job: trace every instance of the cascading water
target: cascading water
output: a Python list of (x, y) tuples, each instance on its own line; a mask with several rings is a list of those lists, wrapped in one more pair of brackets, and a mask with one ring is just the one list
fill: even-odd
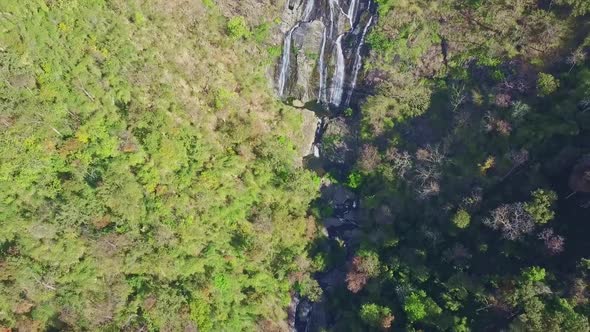
[(325, 101), (325, 88), (327, 83), (326, 76), (327, 76), (326, 69), (327, 69), (324, 64), (325, 51), (327, 39), (327, 35), (326, 28), (324, 28), (323, 33), (322, 43), (318, 65), (319, 76), (320, 78), (319, 85), (318, 98), (318, 102), (321, 103)]
[(277, 86), (279, 95), (284, 98), (290, 97), (306, 102), (315, 100), (324, 105), (339, 108), (346, 107), (350, 104), (362, 64), (361, 53), (365, 38), (371, 25), (374, 21), (373, 0), (288, 0), (285, 17), (287, 22), (283, 27), (285, 34), (282, 57), (279, 65)]
[(315, 1), (316, 0), (307, 0), (303, 16), (303, 21), (308, 21), (312, 13), (314, 7)]
[(358, 74), (361, 68), (362, 64), (362, 57), (361, 53), (365, 38), (369, 28), (371, 25), (373, 20), (372, 16), (367, 23), (362, 33), (361, 41), (358, 46), (356, 52), (355, 61), (353, 67), (353, 74), (350, 88), (348, 91), (346, 102), (347, 106), (350, 103), (354, 89), (356, 88), (356, 83), (358, 78)]
[(343, 92), (343, 88), (345, 76), (345, 68), (344, 55), (342, 47), (342, 39), (345, 35), (341, 35), (337, 38), (335, 47), (336, 53), (336, 63), (332, 86), (331, 90), (332, 90), (330, 102), (332, 105), (339, 106), (341, 102)]
[(353, 27), (354, 25), (355, 14), (356, 8), (358, 4), (358, 0), (351, 0), (351, 2), (349, 6), (348, 15), (350, 23), (350, 26)]
[(292, 34), (299, 25), (298, 24), (292, 28), (288, 33), (284, 41), (283, 46), (283, 51), (280, 72), (279, 80), (278, 84), (279, 88), (279, 95), (284, 97), (285, 90), (285, 86), (287, 79), (288, 72), (289, 72), (291, 49)]

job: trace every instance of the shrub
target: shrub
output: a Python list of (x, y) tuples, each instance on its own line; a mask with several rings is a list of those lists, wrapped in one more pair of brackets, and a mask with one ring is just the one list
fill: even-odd
[(553, 75), (544, 73), (540, 73), (537, 82), (537, 89), (540, 96), (546, 96), (551, 94), (556, 91), (560, 84), (559, 81)]
[(470, 223), (471, 217), (468, 212), (463, 209), (460, 209), (460, 210), (456, 212), (452, 219), (453, 224), (457, 227), (461, 229), (464, 229), (468, 227)]
[(250, 32), (244, 17), (242, 16), (235, 16), (230, 19), (227, 24), (227, 31), (229, 36), (234, 39), (239, 39), (248, 37), (250, 34)]
[(552, 208), (553, 205), (557, 199), (557, 194), (550, 190), (536, 189), (532, 194), (533, 200), (529, 202), (524, 205), (524, 209), (532, 216), (537, 223), (544, 224), (553, 219), (555, 214)]
[(363, 304), (361, 307), (360, 314), (361, 319), (367, 324), (373, 327), (380, 327), (387, 328), (391, 326), (391, 322), (393, 321), (393, 317), (389, 308), (377, 305), (378, 304), (371, 303), (367, 304)]

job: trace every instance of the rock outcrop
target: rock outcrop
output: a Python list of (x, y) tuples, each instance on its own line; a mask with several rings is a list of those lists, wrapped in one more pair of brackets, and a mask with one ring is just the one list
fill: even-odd
[(300, 161), (305, 157), (313, 153), (313, 147), (315, 139), (316, 130), (318, 125), (319, 119), (314, 112), (306, 109), (298, 109), (297, 112), (301, 112), (302, 120), (302, 124), (301, 131), (296, 134), (296, 140), (298, 147), (298, 155)]
[(310, 23), (302, 23), (298, 28), (294, 30), (293, 37), (293, 46), (295, 58), (295, 77), (292, 77), (292, 85), (290, 89), (290, 95), (305, 102), (317, 99), (318, 95), (319, 83), (317, 72), (317, 60), (321, 51), (323, 36), (323, 32), (325, 28), (324, 24), (320, 21), (314, 21)]

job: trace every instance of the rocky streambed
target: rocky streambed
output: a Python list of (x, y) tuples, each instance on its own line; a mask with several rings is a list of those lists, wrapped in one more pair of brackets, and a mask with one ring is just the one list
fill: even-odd
[[(300, 108), (304, 115), (306, 132), (311, 132), (310, 125), (315, 122), (315, 131), (307, 152), (306, 165), (322, 175), (328, 172), (336, 178), (345, 178), (355, 164), (358, 149), (359, 115), (353, 110), (358, 101), (357, 86), (363, 86), (357, 82), (362, 80), (361, 73), (366, 35), (375, 21), (376, 5), (372, 0), (286, 0), (281, 29), (284, 36), (282, 56), (276, 66), (275, 87), (278, 95), (288, 103)], [(322, 220), (323, 232), (328, 238), (343, 247), (347, 257), (352, 257), (360, 233), (358, 217), (359, 201), (355, 194), (344, 185), (325, 180), (321, 188), (321, 205), (327, 207), (331, 214)], [(293, 298), (289, 311), (289, 323), (293, 331), (317, 331), (330, 326), (334, 319), (325, 309), (326, 298), (330, 296), (331, 291), (345, 282), (346, 265), (333, 267), (316, 275), (317, 280), (324, 292), (324, 298), (315, 304), (306, 299)], [(316, 114), (311, 116), (310, 110)]]

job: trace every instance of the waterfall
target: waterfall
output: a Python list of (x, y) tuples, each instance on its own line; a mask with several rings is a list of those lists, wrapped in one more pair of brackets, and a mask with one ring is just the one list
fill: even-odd
[(324, 27), (322, 44), (320, 54), (318, 68), (320, 76), (318, 96), (318, 102), (321, 103), (324, 101), (325, 88), (327, 80), (326, 78), (327, 74), (326, 72), (327, 70), (324, 63), (325, 51), (327, 39), (327, 29), (328, 28)]
[(345, 61), (342, 46), (342, 38), (344, 37), (344, 33), (338, 36), (336, 43), (336, 64), (332, 87), (331, 98), (330, 102), (336, 106), (340, 106), (343, 92), (345, 73)]
[(279, 86), (279, 94), (281, 97), (284, 96), (284, 92), (287, 78), (287, 75), (289, 71), (291, 50), (291, 45), (292, 35), (295, 29), (299, 27), (299, 24), (296, 24), (287, 34), (284, 41), (283, 46), (283, 50), (282, 59), (278, 84)]
[(349, 19), (351, 28), (351, 30), (354, 26), (355, 16), (356, 12), (356, 8), (358, 4), (357, 0), (351, 0), (349, 7), (348, 14)]
[(303, 21), (307, 21), (306, 22), (310, 20), (314, 5), (315, 0), (308, 0), (306, 4), (305, 9), (303, 15)]
[(334, 10), (334, 0), (328, 0), (329, 4), (330, 18), (329, 22), (330, 28), (330, 38), (334, 37), (333, 36), (334, 27), (335, 23), (334, 18), (335, 15)]
[(353, 67), (353, 77), (351, 81), (351, 85), (347, 95), (346, 104), (347, 105), (349, 104), (354, 90), (355, 89), (359, 71), (360, 71), (362, 64), (362, 60), (361, 51), (364, 44), (366, 35), (373, 21), (373, 17), (370, 17), (362, 33), (360, 41), (356, 51), (355, 59)]
[(277, 66), (277, 84), (278, 94), (283, 98), (292, 97), (305, 103), (314, 100), (326, 106), (344, 107), (348, 106), (353, 96), (353, 91), (356, 87), (363, 59), (361, 53), (370, 26), (375, 22), (373, 7), (375, 0), (289, 0), (284, 15), (285, 22), (293, 22), (286, 29), (282, 55)]

